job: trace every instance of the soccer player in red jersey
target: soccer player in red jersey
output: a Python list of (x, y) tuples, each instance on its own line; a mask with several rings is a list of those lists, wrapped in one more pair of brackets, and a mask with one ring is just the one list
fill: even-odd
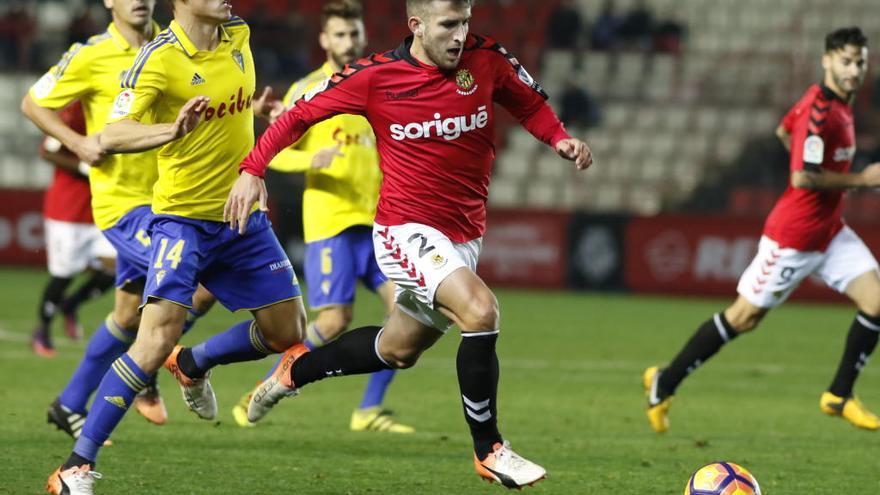
[[(64, 318), (66, 334), (72, 339), (81, 339), (82, 330), (76, 318), (77, 308), (85, 301), (101, 294), (114, 285), (113, 271), (116, 252), (95, 225), (92, 217), (87, 165), (83, 165), (75, 154), (51, 136), (46, 136), (41, 147), (41, 156), (56, 166), (52, 182), (45, 192), (43, 209), (48, 263), (50, 278), (44, 289), (38, 310), (39, 321), (31, 340), (32, 348), (36, 354), (47, 357), (55, 356), (50, 329), (52, 318), (60, 311)], [(60, 118), (75, 131), (84, 134), (86, 125), (81, 104), (77, 101), (59, 111)], [(65, 297), (65, 292), (76, 275), (92, 268), (89, 278), (71, 294)]]
[(859, 174), (849, 171), (855, 148), (852, 107), (853, 99), (867, 72), (868, 57), (867, 40), (858, 27), (835, 30), (826, 37), (826, 48), (822, 60), (824, 83), (812, 85), (783, 119), (776, 133), (790, 152), (790, 184), (776, 204), (765, 224), (757, 255), (742, 276), (737, 289), (739, 296), (731, 306), (705, 321), (666, 368), (649, 367), (643, 376), (648, 403), (647, 413), (651, 427), (658, 432), (665, 432), (669, 427), (668, 411), (672, 397), (682, 380), (717, 352), (722, 346), (742, 333), (754, 330), (769, 310), (781, 304), (807, 276), (814, 275), (853, 301), (858, 311), (849, 331), (843, 355), (832, 383), (820, 398), (820, 408), (824, 413), (842, 417), (857, 427), (873, 430), (880, 428), (880, 420), (853, 395), (853, 384), (876, 346), (880, 332), (880, 279), (877, 262), (869, 249), (841, 218), (843, 196), (848, 189), (880, 186), (880, 163), (871, 164)]
[(536, 137), (584, 170), (593, 162), (587, 144), (570, 136), (546, 102), (547, 95), (511, 53), (489, 38), (470, 34), (471, 0), (407, 0), (408, 25), (412, 33), (397, 49), (354, 62), (307, 94), (267, 130), (240, 168), (241, 174), (228, 199), (225, 216), (234, 228), (244, 231), (246, 215), (255, 201), (265, 197), (264, 172), (273, 155), (299, 139), (309, 127), (336, 114), (346, 113), (366, 116), (376, 133), (383, 178), (373, 232), (376, 259), (385, 275), (397, 285), (397, 306), (383, 327), (364, 327), (350, 331), (331, 344), (310, 352), (302, 345), (288, 349), (275, 373), (255, 390), (248, 408), (249, 420), (259, 420), (281, 398), (296, 394), (300, 387), (326, 377), (374, 372), (386, 368), (408, 368), (455, 322), (463, 333), (457, 359), (457, 369), (465, 417), (474, 440), (474, 460), (478, 475), (512, 488), (531, 484), (545, 477), (544, 469), (516, 454), (498, 432), (496, 402), (499, 369), (495, 346), (499, 331), (499, 314), (497, 298), (475, 272), (485, 226), (488, 185), (494, 156), (494, 102), (508, 110)]

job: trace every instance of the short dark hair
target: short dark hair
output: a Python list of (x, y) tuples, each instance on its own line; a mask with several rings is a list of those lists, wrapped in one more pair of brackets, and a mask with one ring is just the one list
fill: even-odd
[[(406, 0), (406, 4), (407, 16), (412, 16), (417, 15), (424, 9), (426, 5), (435, 0)], [(440, 0), (443, 1), (449, 1), (458, 5), (466, 5), (471, 8), (476, 0)]]
[(354, 0), (334, 0), (324, 5), (321, 12), (321, 28), (325, 28), (329, 19), (335, 17), (350, 20), (363, 20), (363, 9), (360, 3)]
[(859, 27), (854, 26), (838, 29), (828, 34), (825, 41), (825, 49), (827, 53), (841, 49), (847, 45), (852, 45), (859, 48), (866, 47), (868, 40)]

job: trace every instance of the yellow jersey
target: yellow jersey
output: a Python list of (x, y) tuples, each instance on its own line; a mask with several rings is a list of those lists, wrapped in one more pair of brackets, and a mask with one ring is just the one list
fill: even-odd
[[(353, 225), (372, 225), (382, 178), (374, 133), (368, 121), (361, 116), (343, 114), (335, 116), (311, 127), (297, 143), (279, 153), (269, 165), (273, 169), (286, 172), (305, 172), (306, 184), (303, 199), (303, 220), (305, 242), (313, 242), (334, 236)], [(283, 101), (289, 108), (301, 97), (315, 86), (334, 74), (328, 62), (291, 86)], [(314, 169), (310, 167), (313, 155), (320, 150), (337, 146), (344, 156), (336, 156), (329, 167), (324, 169)]]
[(194, 96), (207, 96), (210, 100), (197, 127), (187, 135), (158, 148), (159, 177), (154, 188), (152, 207), (154, 213), (175, 215), (199, 220), (222, 221), (224, 204), (233, 184), (239, 176), (238, 166), (254, 145), (254, 137), (252, 104), (255, 88), (255, 71), (249, 43), (250, 32), (246, 23), (237, 16), (219, 27), (220, 41), (213, 51), (199, 51), (175, 20), (150, 43), (144, 46), (124, 79), (110, 116), (110, 121), (129, 119), (141, 121), (145, 118), (157, 123), (170, 123), (175, 121), (182, 106)]
[[(57, 110), (78, 99), (82, 103), (88, 135), (101, 132), (106, 124), (110, 110), (119, 91), (123, 73), (130, 67), (138, 52), (137, 48), (130, 46), (112, 22), (105, 33), (94, 36), (85, 43), (74, 43), (57, 64), (38, 80), (29, 90), (30, 97), (41, 107)], [(124, 215), (135, 207), (150, 204), (154, 184), (158, 176), (155, 150), (142, 153), (109, 155), (100, 165), (92, 167), (89, 175), (94, 220), (97, 227), (103, 230), (110, 228)], [(160, 27), (153, 23), (153, 35), (158, 34)]]

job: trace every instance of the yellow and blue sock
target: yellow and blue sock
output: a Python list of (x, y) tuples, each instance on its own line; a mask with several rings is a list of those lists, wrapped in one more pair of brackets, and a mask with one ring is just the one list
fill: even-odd
[(131, 358), (128, 354), (124, 354), (114, 361), (106, 373), (97, 390), (95, 402), (83, 428), (82, 433), (76, 442), (71, 456), (65, 464), (65, 469), (85, 459), (94, 464), (101, 447), (121, 420), (132, 403), (137, 393), (145, 387), (150, 378)]
[(77, 368), (59, 397), (60, 403), (72, 411), (82, 414), (86, 413), (86, 406), (90, 397), (100, 383), (111, 364), (125, 352), (134, 340), (136, 333), (127, 331), (114, 322), (111, 315), (108, 315), (89, 340), (85, 353)]
[(204, 342), (189, 349), (185, 349), (179, 354), (178, 363), (182, 371), (191, 378), (199, 378), (216, 365), (247, 361), (258, 360), (276, 352), (272, 350), (257, 327), (253, 319), (236, 324), (224, 332), (216, 335)]

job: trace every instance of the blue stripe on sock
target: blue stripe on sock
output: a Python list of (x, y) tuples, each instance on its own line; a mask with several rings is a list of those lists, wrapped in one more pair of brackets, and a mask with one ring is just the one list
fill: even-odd
[(106, 321), (99, 326), (90, 339), (83, 357), (60, 396), (60, 403), (72, 411), (82, 414), (86, 413), (86, 406), (91, 395), (96, 390), (105, 374), (113, 362), (123, 354), (131, 344), (121, 340), (111, 332)]
[(91, 410), (87, 417), (82, 433), (75, 446), (74, 452), (94, 462), (97, 456), (98, 451), (122, 419), (140, 389), (132, 385), (138, 383), (147, 383), (149, 378), (131, 358), (128, 354), (123, 354), (119, 359), (115, 360), (101, 382), (96, 393), (96, 397)]

